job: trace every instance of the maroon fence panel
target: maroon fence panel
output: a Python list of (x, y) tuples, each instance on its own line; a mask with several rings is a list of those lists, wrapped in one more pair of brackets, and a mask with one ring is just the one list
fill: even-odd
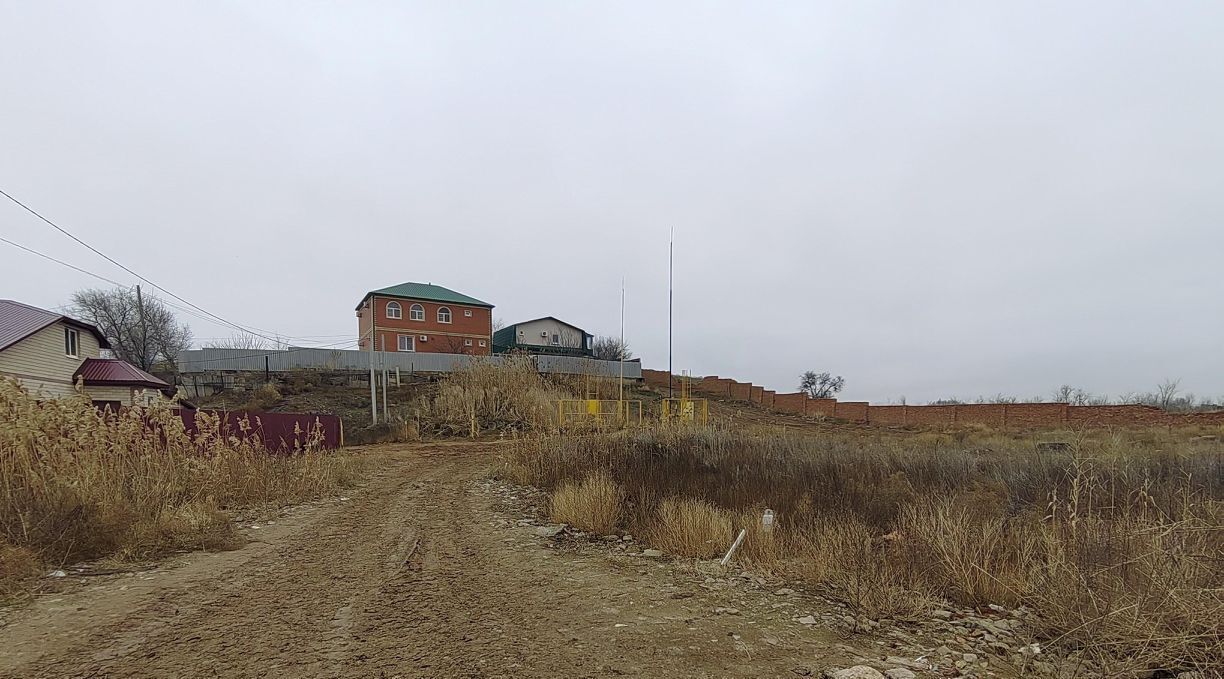
[[(321, 434), (320, 444), (323, 449), (336, 449), (343, 445), (342, 423), (338, 415), (303, 413), (282, 413), (247, 411), (196, 410), (180, 409), (178, 413), (187, 431), (194, 435), (198, 430), (195, 419), (198, 413), (206, 413), (220, 418), (222, 431), (229, 435), (245, 438), (259, 437), (268, 450), (276, 452), (290, 452), (305, 445), (313, 429), (317, 428)], [(240, 423), (246, 417), (249, 429), (244, 433)]]

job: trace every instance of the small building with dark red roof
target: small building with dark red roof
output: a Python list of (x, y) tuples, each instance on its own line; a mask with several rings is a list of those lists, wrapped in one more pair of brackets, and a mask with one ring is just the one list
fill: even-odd
[(10, 300), (0, 300), (0, 377), (13, 379), (35, 397), (50, 399), (67, 397), (76, 394), (77, 377), (81, 378), (85, 390), (95, 403), (120, 406), (146, 405), (171, 388), (169, 384), (122, 360), (100, 357), (101, 350), (111, 348), (105, 336), (93, 325), (53, 312)]
[(108, 358), (86, 358), (73, 376), (74, 380), (79, 377), (85, 390), (97, 405), (151, 405), (162, 397), (163, 392), (171, 389), (171, 385), (131, 364), (118, 359)]

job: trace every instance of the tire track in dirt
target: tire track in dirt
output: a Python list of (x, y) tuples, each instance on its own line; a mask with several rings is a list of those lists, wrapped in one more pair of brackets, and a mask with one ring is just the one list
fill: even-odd
[[(24, 627), (21, 614), (0, 631), (0, 677), (594, 677), (598, 676), (745, 677), (789, 675), (797, 650), (766, 645), (748, 653), (740, 635), (762, 637), (746, 620), (711, 614), (718, 602), (693, 594), (691, 582), (680, 597), (669, 569), (658, 563), (611, 562), (603, 557), (546, 550), (528, 529), (508, 530), (478, 487), (491, 462), (490, 444), (372, 449), (381, 466), (349, 502), (319, 510), (298, 528), (228, 555), (195, 555), (198, 560), (230, 558), (228, 565), (186, 578), (169, 569), (157, 584), (120, 600), (131, 604), (117, 616), (112, 598), (69, 592), (62, 612), (26, 616), (76, 633), (46, 637), (56, 643), (29, 650), (44, 639), (38, 629)], [(804, 641), (804, 652), (811, 658), (821, 641)], [(110, 609), (78, 604), (111, 601)], [(7, 648), (27, 648), (20, 656), (7, 654)]]

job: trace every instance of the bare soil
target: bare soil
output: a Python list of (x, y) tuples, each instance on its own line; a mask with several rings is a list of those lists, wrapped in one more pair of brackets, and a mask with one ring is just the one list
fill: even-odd
[(269, 523), (243, 524), (250, 543), (235, 552), (183, 554), (144, 571), (65, 580), (63, 590), (0, 612), (0, 677), (790, 677), (819, 671), (857, 654), (829, 630), (795, 623), (803, 603), (771, 592), (772, 585), (749, 592), (687, 565), (628, 555), (593, 545), (575, 548), (536, 535), (531, 525), (520, 525), (524, 512), (493, 491), (487, 475), (498, 449), (495, 443), (382, 445), (362, 451), (378, 460), (369, 482), (348, 497), (301, 507)]

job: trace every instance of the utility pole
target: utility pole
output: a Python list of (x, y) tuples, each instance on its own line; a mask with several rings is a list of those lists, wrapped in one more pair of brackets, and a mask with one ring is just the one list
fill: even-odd
[(382, 393), (383, 419), (384, 423), (389, 423), (389, 414), (387, 400), (387, 394), (389, 385), (388, 372), (386, 365), (386, 361), (385, 338), (381, 338), (381, 350), (380, 363), (382, 370)]
[(625, 300), (625, 288), (624, 279), (622, 276), (622, 287), (620, 317), (621, 315), (620, 332), (620, 353), (619, 400), (618, 404), (624, 424), (628, 422), (628, 414), (625, 409), (624, 394), (624, 373), (625, 349), (624, 324)]
[(142, 294), (140, 285), (136, 285), (136, 290), (138, 305), (138, 311), (141, 328), (141, 339), (140, 346), (141, 354), (140, 358), (141, 368), (144, 370), (148, 370), (152, 367), (148, 358), (147, 334), (147, 325), (143, 305)]
[(668, 325), (669, 339), (668, 374), (669, 398), (674, 398), (673, 379), (672, 373), (673, 369), (673, 282), (674, 260), (674, 227), (672, 227), (669, 243), (669, 312)]
[(377, 399), (375, 375), (374, 358), (376, 327), (376, 298), (372, 296), (368, 307), (371, 313), (371, 328), (369, 340), (370, 344), (369, 360), (370, 372), (369, 376), (371, 395), (371, 410), (372, 424), (376, 425), (378, 420), (377, 411)]

